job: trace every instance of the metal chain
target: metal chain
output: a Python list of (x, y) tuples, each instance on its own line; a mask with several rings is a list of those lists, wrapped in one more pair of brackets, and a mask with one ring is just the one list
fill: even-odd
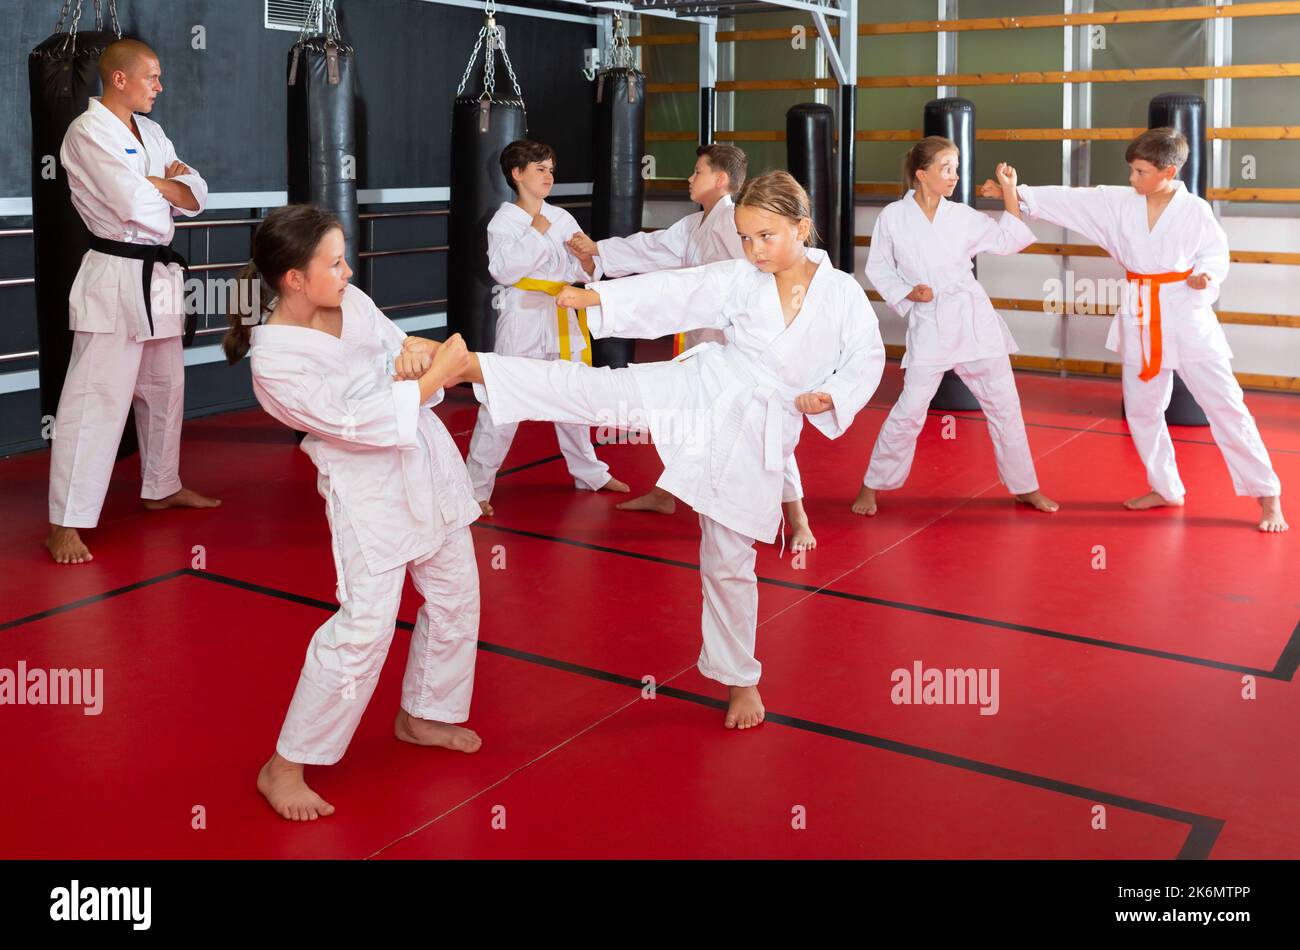
[(500, 28), (497, 28), (497, 46), (504, 62), (516, 96), (522, 101), (522, 93), (506, 49), (504, 36), (501, 33)]
[[(76, 0), (76, 6), (71, 11), (71, 18), (69, 16), (72, 0), (63, 0), (58, 21), (55, 28), (55, 32), (62, 32), (66, 21), (70, 34), (75, 38), (82, 10), (82, 0)], [(116, 6), (117, 0), (108, 0), (108, 8), (111, 25), (117, 38), (121, 39), (122, 34)], [(93, 0), (95, 10), (97, 30), (103, 30), (102, 13), (100, 0)]]
[(334, 0), (327, 0), (326, 11), (326, 16), (328, 21), (325, 25), (327, 34), (341, 43), (341, 35), (337, 19), (337, 12)]
[(480, 50), (487, 39), (487, 48), (484, 54), (484, 75), (483, 90), (479, 98), (486, 98), (491, 102), (495, 92), (496, 75), (495, 70), (495, 53), (499, 51), (516, 96), (522, 103), (523, 99), (519, 83), (506, 49), (504, 33), (500, 27), (492, 22), (480, 29), (460, 84), (457, 89), (457, 97), (463, 93), (471, 75)]
[(70, 27), (70, 35), (75, 39), (80, 18), (82, 11), (82, 0), (76, 0), (76, 6), (71, 16)]
[(614, 25), (612, 45), (610, 51), (610, 66), (617, 68), (634, 68), (635, 62), (635, 54), (630, 44), (625, 23), (620, 15), (616, 14), (614, 18)]
[(457, 96), (461, 95), (470, 77), (471, 72), (486, 34), (486, 27), (482, 27), (479, 32), (468, 63), (463, 76), (457, 90)]

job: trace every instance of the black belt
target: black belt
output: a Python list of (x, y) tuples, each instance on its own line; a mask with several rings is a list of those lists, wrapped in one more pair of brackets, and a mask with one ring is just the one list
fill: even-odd
[[(91, 235), (89, 245), (91, 249), (112, 256), (142, 261), (141, 275), (143, 299), (151, 338), (154, 334), (151, 299), (152, 295), (153, 267), (154, 263), (176, 264), (183, 268), (186, 280), (190, 275), (188, 261), (170, 246), (138, 244), (115, 241)], [(197, 328), (197, 313), (186, 314), (183, 346), (190, 346)]]

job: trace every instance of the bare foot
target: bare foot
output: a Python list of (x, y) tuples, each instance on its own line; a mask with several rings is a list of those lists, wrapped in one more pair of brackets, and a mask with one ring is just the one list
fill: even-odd
[(477, 752), (482, 744), (481, 738), (471, 730), (455, 725), (413, 717), (404, 710), (399, 710), (394, 726), (394, 733), (399, 740), (418, 745), (443, 748), (468, 753)]
[(1041, 491), (1035, 490), (1035, 491), (1014, 496), (1018, 502), (1029, 505), (1040, 511), (1047, 512), (1054, 512), (1059, 510), (1059, 504), (1044, 495)]
[(213, 508), (221, 506), (221, 500), (203, 496), (191, 489), (183, 488), (173, 494), (161, 499), (142, 499), (142, 506), (148, 510), (162, 510), (175, 507), (206, 508)]
[(93, 556), (82, 541), (76, 528), (60, 526), (50, 523), (45, 544), (55, 562), (61, 564), (78, 564), (93, 560)]
[(1181, 507), (1184, 503), (1184, 499), (1172, 500), (1166, 499), (1155, 491), (1151, 491), (1144, 495), (1135, 497), (1124, 502), (1124, 507), (1130, 510), (1145, 510), (1162, 506)]
[(748, 729), (759, 725), (764, 721), (765, 711), (757, 687), (753, 686), (746, 687), (730, 686), (728, 709), (724, 724), (727, 729)]
[(485, 501), (479, 501), (481, 512), (484, 517), (492, 517), (494, 514), (494, 509), (488, 501), (484, 500)]
[(669, 493), (655, 486), (650, 491), (643, 495), (625, 502), (618, 503), (615, 507), (619, 510), (630, 511), (647, 511), (672, 515), (675, 511), (675, 498)]
[(1273, 533), (1287, 531), (1289, 527), (1283, 516), (1279, 496), (1259, 497), (1262, 512), (1261, 519), (1258, 527), (1260, 531)]
[(877, 512), (876, 491), (864, 485), (861, 489), (851, 506), (853, 513), (860, 515), (874, 516)]
[(607, 482), (598, 491), (604, 491), (620, 493), (630, 493), (630, 486), (611, 476)]
[(276, 753), (261, 769), (257, 779), (257, 788), (275, 811), (285, 819), (296, 821), (316, 820), (333, 814), (336, 809), (312, 790), (304, 781), (304, 765), (291, 762)]
[(791, 529), (791, 539), (790, 546), (792, 551), (797, 553), (802, 551), (815, 549), (817, 545), (816, 539), (810, 529), (809, 521), (801, 502), (797, 500), (786, 504), (786, 520)]

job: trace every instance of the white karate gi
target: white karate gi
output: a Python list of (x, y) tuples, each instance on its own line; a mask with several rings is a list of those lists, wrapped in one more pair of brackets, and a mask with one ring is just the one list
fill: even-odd
[[(1185, 497), (1164, 415), (1172, 393), (1172, 371), (1177, 371), (1210, 423), (1211, 433), (1226, 462), (1237, 494), (1260, 497), (1280, 495), (1280, 484), (1230, 366), (1232, 353), (1212, 307), (1229, 269), (1228, 241), (1208, 202), (1188, 192), (1181, 181), (1174, 180), (1175, 192), (1152, 229), (1148, 227), (1147, 199), (1130, 187), (1108, 186), (1073, 188), (1054, 186), (1018, 187), (1022, 205), (1030, 215), (1081, 233), (1105, 249), (1129, 273), (1152, 275), (1190, 271), (1211, 276), (1206, 290), (1194, 290), (1183, 280), (1150, 287), (1151, 296), (1158, 292), (1161, 314), (1161, 370), (1147, 382), (1140, 378), (1144, 350), (1152, 357), (1149, 295), (1130, 280), (1111, 324), (1106, 347), (1122, 355), (1122, 380), (1126, 418), (1152, 490), (1171, 501)], [(1144, 313), (1139, 323), (1139, 302)]]
[(697, 510), (702, 530), (700, 554), (703, 592), (701, 673), (727, 685), (746, 686), (757, 683), (762, 669), (754, 656), (757, 601), (753, 541), (774, 541), (780, 524), (783, 462), (792, 451), (804, 416), (793, 407), (798, 394), (821, 391), (832, 396), (833, 409), (808, 417), (830, 439), (842, 435), (879, 384), (885, 356), (875, 316), (855, 278), (833, 268), (824, 252), (810, 248), (806, 255), (818, 265), (799, 314), (786, 326), (774, 277), (741, 260), (591, 284), (602, 298), (591, 324), (593, 337), (653, 338), (683, 327), (706, 326), (724, 330), (727, 344), (704, 343), (669, 361), (614, 369), (479, 356), (485, 383), (474, 390), (498, 424), (531, 419), (648, 427), (666, 469), (657, 484)]
[[(532, 226), (532, 217), (514, 203), (503, 203), (488, 224), (489, 274), (503, 286), (494, 299), (499, 307), (494, 351), (500, 354), (559, 360), (561, 349), (555, 299), (542, 291), (523, 290), (512, 285), (526, 277), (567, 283), (590, 279), (563, 243), (581, 229), (568, 211), (543, 202), (541, 212), (552, 224), (544, 235)], [(490, 500), (498, 471), (517, 432), (517, 424), (497, 426), (486, 412), (479, 411), (466, 462), (476, 497), (481, 501)], [(609, 467), (596, 456), (587, 426), (556, 425), (557, 441), (577, 488), (596, 491), (610, 480)], [(580, 360), (586, 347), (575, 312), (567, 311), (571, 360)]]
[(469, 526), (480, 514), (460, 453), (441, 421), (429, 408), (442, 400), (442, 389), (421, 406), (418, 380), (394, 381), (391, 374), (405, 335), (359, 290), (350, 286), (344, 296), (342, 337), (299, 326), (263, 325), (253, 328), (250, 353), (254, 392), (263, 409), (289, 427), (308, 432), (300, 446), (318, 468), (318, 490), (325, 500), (337, 577), (339, 610), (315, 631), (276, 749), (291, 762), (331, 765), (342, 757), (376, 686), (393, 634), (407, 571), (424, 600), (411, 639), (402, 689), (401, 708), (417, 718), (458, 724), (468, 717), (473, 684), (479, 617), (478, 576)]
[[(51, 454), (49, 522), (82, 529), (97, 525), (129, 408), (134, 405), (142, 473), (142, 499), (163, 499), (182, 488), (179, 472), (184, 378), (181, 336), (184, 322), (184, 275), (179, 265), (155, 263), (151, 300), (153, 332), (146, 317), (141, 275), (142, 262), (89, 250), (83, 257), (69, 296), (70, 325), (75, 334), (71, 357), (57, 412)], [(71, 123), (59, 153), (62, 170), (67, 176), (73, 204), (92, 235), (115, 241), (143, 245), (169, 245), (174, 235), (174, 215), (197, 216), (207, 203), (207, 185), (195, 170), (174, 180), (187, 184), (199, 205), (198, 212), (172, 206), (145, 176), (166, 177), (166, 167), (178, 159), (174, 148), (159, 125), (142, 115), (134, 116), (141, 140), (95, 97), (85, 112)]]
[[(666, 229), (606, 239), (598, 242), (597, 264), (604, 279), (692, 267), (728, 260), (746, 260), (746, 255), (735, 224), (735, 205), (731, 195), (724, 195), (706, 215), (703, 210), (684, 217)], [(781, 502), (797, 501), (803, 497), (800, 473), (793, 453), (787, 458)], [(683, 351), (704, 342), (725, 343), (725, 334), (718, 329), (705, 328), (685, 331)]]
[[(606, 279), (697, 266), (727, 260), (743, 260), (746, 256), (735, 225), (735, 204), (731, 195), (724, 195), (707, 214), (702, 211), (687, 215), (667, 229), (599, 240), (597, 259), (602, 276)], [(724, 342), (724, 333), (711, 327), (685, 331), (684, 350), (703, 342)]]
[[(978, 253), (1013, 254), (1034, 241), (1034, 235), (1022, 221), (1007, 212), (996, 220), (962, 203), (941, 198), (933, 221), (928, 219), (911, 192), (882, 210), (874, 226), (866, 274), (888, 305), (907, 320), (904, 389), (879, 432), (863, 482), (869, 489), (890, 490), (902, 487), (908, 475), (930, 403), (946, 371), (953, 368), (977, 398), (986, 417), (1001, 481), (1012, 494), (1026, 494), (1038, 488), (1009, 356), (1019, 348), (973, 272), (972, 257)], [(906, 298), (918, 283), (931, 287), (935, 299), (924, 304)]]

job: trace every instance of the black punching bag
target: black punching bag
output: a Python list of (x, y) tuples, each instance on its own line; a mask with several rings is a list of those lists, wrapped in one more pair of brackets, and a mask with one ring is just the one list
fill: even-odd
[[(55, 415), (70, 358), (74, 332), (69, 328), (68, 296), (83, 256), (88, 249), (88, 232), (71, 202), (67, 180), (58, 164), (61, 145), (70, 123), (87, 109), (88, 99), (101, 91), (97, 62), (105, 47), (119, 37), (111, 32), (83, 31), (74, 33), (56, 32), (30, 52), (28, 64), (32, 134), (32, 212), (34, 233), (35, 289), (39, 359), (40, 403), (42, 416)], [(134, 439), (134, 426), (126, 425), (124, 438)]]
[(808, 192), (816, 238), (815, 247), (827, 250), (831, 245), (834, 181), (832, 170), (834, 112), (829, 106), (816, 103), (804, 103), (791, 106), (786, 115), (787, 164), (789, 172)]
[(514, 201), (517, 195), (504, 179), (500, 166), (500, 154), (510, 142), (526, 137), (526, 119), (522, 99), (481, 100), (476, 96), (462, 96), (453, 101), (450, 168), (451, 189), (448, 234), (447, 294), (448, 298), (448, 334), (460, 333), (471, 351), (490, 352), (494, 348), (497, 312), (494, 308), (493, 279), (488, 272), (487, 224), (502, 203)]
[[(975, 159), (975, 107), (972, 101), (956, 97), (931, 100), (924, 106), (923, 123), (923, 136), (943, 136), (954, 142), (959, 150), (958, 183), (951, 199), (975, 207), (974, 163)], [(944, 375), (931, 403), (931, 408), (942, 410), (965, 411), (981, 409), (978, 401), (955, 372), (949, 369)]]
[[(643, 160), (645, 153), (645, 76), (633, 67), (617, 66), (599, 71), (596, 82), (594, 177), (592, 199), (592, 237), (597, 240), (609, 237), (625, 237), (641, 230), (644, 195)], [(620, 368), (628, 365), (634, 353), (635, 340), (612, 337), (593, 341), (593, 365)]]
[(354, 272), (361, 270), (358, 250), (359, 228), (356, 187), (357, 161), (355, 126), (355, 50), (341, 42), (333, 16), (333, 2), (326, 3), (326, 33), (301, 36), (288, 55), (287, 141), (288, 145), (288, 202), (314, 204), (338, 217), (344, 229), (346, 261)]
[[(518, 197), (501, 172), (500, 155), (509, 143), (528, 136), (524, 101), (506, 50), (504, 30), (497, 26), (494, 15), (487, 14), (453, 103), (450, 157), (450, 191), (447, 270), (448, 334), (460, 333), (471, 351), (485, 352), (494, 350), (497, 320), (495, 283), (488, 271), (487, 224), (503, 202), (513, 202)], [(495, 90), (496, 70), (487, 68), (499, 52), (514, 90), (514, 97), (497, 97)], [(484, 48), (485, 62), (478, 93), (470, 83), (479, 49)]]
[[(1202, 198), (1206, 197), (1208, 174), (1206, 120), (1206, 102), (1200, 95), (1181, 93), (1166, 93), (1155, 96), (1148, 105), (1148, 128), (1173, 127), (1186, 137), (1189, 147), (1188, 158), (1178, 174), (1188, 191)], [(1166, 422), (1173, 425), (1208, 426), (1208, 419), (1193, 398), (1179, 374), (1175, 370), (1170, 402), (1165, 414)]]

